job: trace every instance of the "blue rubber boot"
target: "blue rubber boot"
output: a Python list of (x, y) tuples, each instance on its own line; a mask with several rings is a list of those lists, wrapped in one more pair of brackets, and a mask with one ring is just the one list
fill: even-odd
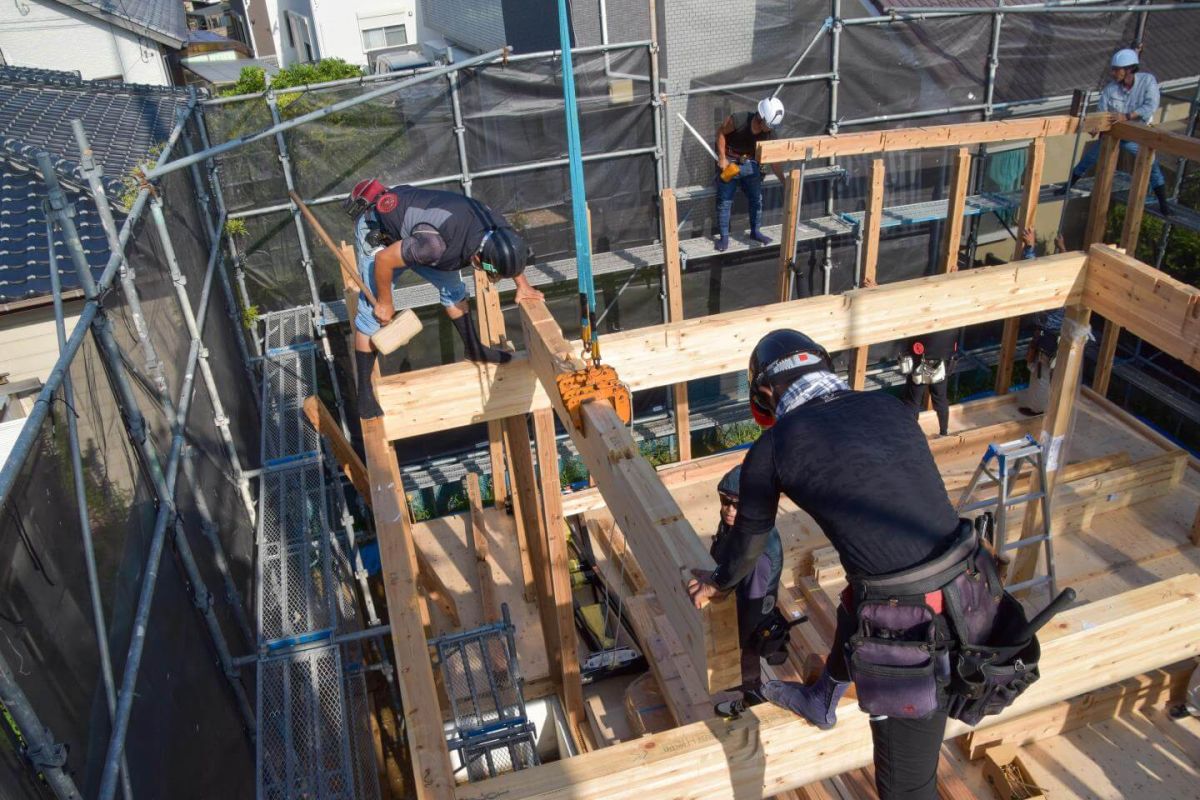
[(761, 693), (766, 699), (776, 705), (787, 709), (803, 717), (822, 730), (828, 730), (836, 724), (836, 706), (850, 686), (850, 682), (842, 682), (834, 680), (826, 669), (814, 684), (807, 686), (801, 683), (789, 681), (769, 681), (763, 685)]
[(722, 234), (715, 242), (714, 247), (716, 251), (723, 252), (727, 250), (729, 245), (729, 238), (728, 234)]

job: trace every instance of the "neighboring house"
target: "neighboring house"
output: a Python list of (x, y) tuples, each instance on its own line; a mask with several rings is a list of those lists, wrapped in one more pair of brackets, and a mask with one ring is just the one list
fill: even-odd
[(272, 34), (272, 20), (268, 8), (268, 0), (231, 0), (230, 7), (246, 21), (249, 38), (248, 42), (255, 57), (260, 59), (277, 58), (277, 48), (275, 40)]
[[(58, 356), (49, 272), (49, 250), (43, 204), (47, 193), (37, 163), (37, 154), (45, 149), (51, 156), (59, 179), (76, 212), (75, 220), (92, 273), (98, 277), (110, 256), (106, 238), (80, 168), (71, 129), (72, 119), (81, 119), (103, 172), (118, 224), (124, 219), (125, 208), (120, 207), (124, 178), (170, 135), (178, 109), (186, 106), (188, 95), (180, 90), (81, 80), (79, 73), (0, 67), (0, 354), (0, 373), (7, 373), (8, 383), (45, 379)], [(81, 307), (80, 284), (59, 232), (55, 231), (55, 250), (67, 305), (67, 328), (72, 329)]]
[(21, 0), (17, 2), (0, 3), (0, 63), (35, 68), (76, 71), (85, 79), (101, 79), (153, 85), (172, 85), (172, 70), (167, 58), (184, 45), (187, 34), (184, 8), (179, 0)]
[(319, 60), (322, 55), (318, 46), (310, 0), (275, 0), (266, 4), (272, 38), (279, 65), (283, 69), (299, 63), (307, 63)]
[[(421, 27), (430, 33), (430, 41), (424, 42), (432, 57), (440, 57), (446, 43), (477, 54), (510, 45), (517, 54), (559, 49), (556, 6), (536, 0), (420, 0)], [(571, 3), (567, 13), (573, 16), (575, 3)], [(573, 41), (577, 31), (572, 30)], [(439, 37), (445, 42), (436, 42)]]
[(349, 63), (362, 66), (372, 73), (376, 71), (376, 63), (381, 57), (387, 62), (398, 55), (409, 56), (418, 49), (418, 36), (416, 20), (416, 0), (311, 0), (311, 7), (321, 56), (341, 58)]
[(204, 31), (242, 43), (252, 52), (252, 44), (247, 23), (240, 8), (234, 8), (231, 2), (215, 2), (211, 3), (184, 3), (191, 8), (186, 11), (187, 24), (190, 31)]

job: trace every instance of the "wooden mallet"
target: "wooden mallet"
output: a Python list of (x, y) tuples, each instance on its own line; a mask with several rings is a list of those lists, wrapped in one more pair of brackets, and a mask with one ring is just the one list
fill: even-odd
[[(422, 324), (416, 314), (410, 309), (403, 309), (395, 315), (391, 321), (370, 337), (373, 347), (382, 354), (389, 354), (410, 341), (422, 330)], [(293, 191), (289, 193), (291, 198), (327, 248), (334, 254), (344, 274), (366, 297), (373, 307), (377, 303), (375, 295), (358, 274), (356, 267), (335, 244), (320, 222), (297, 194)]]

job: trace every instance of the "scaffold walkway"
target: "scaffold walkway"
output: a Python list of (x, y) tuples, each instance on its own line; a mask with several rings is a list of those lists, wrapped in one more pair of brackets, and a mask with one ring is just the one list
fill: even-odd
[(361, 643), (335, 644), (334, 635), (361, 629), (349, 562), (333, 531), (331, 509), (341, 502), (326, 480), (320, 438), (303, 417), (303, 400), (316, 392), (316, 363), (310, 310), (302, 307), (265, 315), (262, 399), (261, 474), (257, 538), (258, 714), (257, 795), (260, 799), (325, 798), (332, 800), (379, 797), (379, 789), (371, 737)]

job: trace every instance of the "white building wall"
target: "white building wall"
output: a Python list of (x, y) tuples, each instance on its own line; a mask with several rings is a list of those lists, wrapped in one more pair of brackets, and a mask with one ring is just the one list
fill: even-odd
[(288, 13), (298, 15), (308, 20), (309, 27), (312, 32), (314, 61), (322, 57), (317, 39), (316, 28), (313, 19), (312, 5), (309, 0), (269, 0), (266, 4), (276, 54), (281, 68), (286, 68), (298, 63), (303, 63), (308, 59), (300, 41), (295, 41), (294, 48), (288, 33)]
[[(416, 0), (310, 0), (318, 34), (322, 56), (342, 58), (349, 63), (370, 67), (371, 56), (384, 50), (374, 51), (369, 54), (364, 50), (362, 30), (395, 25), (404, 25), (407, 38), (407, 46), (415, 48), (418, 41), (416, 10)], [(398, 48), (386, 48), (393, 51)]]
[(0, 3), (0, 49), (9, 65), (59, 70), (78, 70), (84, 79), (120, 77), (127, 82), (156, 85), (170, 85), (171, 81), (158, 43), (60, 4), (43, 0), (24, 0), (20, 3)]

